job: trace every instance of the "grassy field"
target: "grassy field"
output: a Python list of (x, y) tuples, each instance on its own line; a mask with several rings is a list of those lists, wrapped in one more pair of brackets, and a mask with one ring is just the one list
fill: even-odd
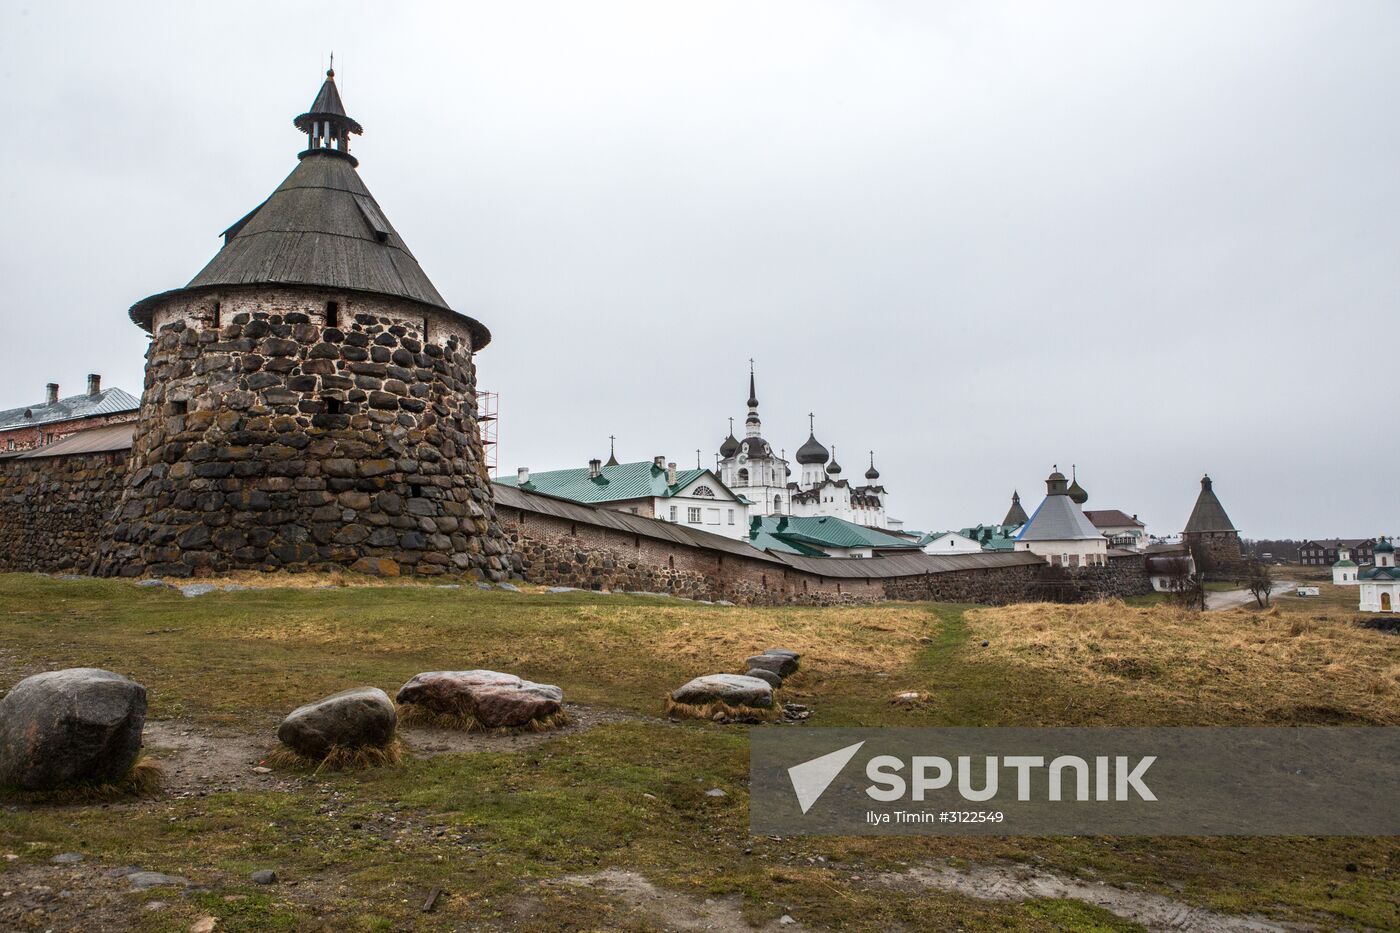
[[(914, 603), (852, 608), (731, 609), (663, 599), (399, 586), (258, 589), (198, 597), (111, 581), (72, 581), (0, 575), (0, 687), (43, 669), (83, 665), (115, 669), (148, 685), (152, 719), (268, 739), (280, 716), (298, 704), (348, 686), (371, 684), (392, 692), (418, 670), (487, 667), (562, 685), (570, 701), (608, 713), (597, 726), (541, 741), (409, 759), (402, 767), (355, 774), (291, 775), (274, 789), (168, 793), (150, 800), (58, 808), (12, 805), (0, 811), (0, 884), (14, 891), (47, 876), (53, 854), (76, 851), (93, 867), (132, 865), (189, 878), (190, 891), (107, 892), (95, 880), (83, 894), (119, 929), (184, 930), (201, 917), (216, 917), (221, 930), (648, 929), (665, 924), (664, 913), (715, 913), (714, 927), (773, 924), (786, 913), (806, 928), (1120, 930), (1140, 927), (1080, 899), (1049, 897), (994, 902), (910, 883), (921, 865), (1004, 865), (1169, 897), (1190, 905), (1330, 928), (1400, 926), (1400, 843), (1371, 839), (929, 839), (754, 838), (747, 836), (747, 727), (668, 722), (659, 715), (666, 692), (694, 675), (738, 668), (746, 654), (779, 644), (805, 652), (804, 667), (785, 693), (815, 710), (810, 725), (1087, 725), (1400, 723), (1400, 638), (1351, 625), (1354, 590), (1309, 601), (1281, 598), (1273, 610), (1187, 614), (1156, 605), (970, 607)], [(13, 918), (37, 929), (65, 928), (62, 903), (47, 913)], [(247, 874), (276, 867), (281, 883), (257, 888)], [(431, 915), (419, 909), (429, 890), (444, 889)], [(906, 690), (922, 694), (914, 705), (892, 702)]]

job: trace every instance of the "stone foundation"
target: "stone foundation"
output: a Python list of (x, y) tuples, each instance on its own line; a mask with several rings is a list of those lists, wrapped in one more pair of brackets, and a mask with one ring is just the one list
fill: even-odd
[(155, 333), (148, 351), (145, 388), (127, 483), (102, 548), (99, 572), (106, 575), (200, 576), (241, 569), (273, 571), (358, 566), (420, 574), (470, 573), (501, 580), (508, 570), (475, 420), (475, 372), (468, 332), (445, 313), (395, 299), (279, 288), (175, 298), (154, 312)]

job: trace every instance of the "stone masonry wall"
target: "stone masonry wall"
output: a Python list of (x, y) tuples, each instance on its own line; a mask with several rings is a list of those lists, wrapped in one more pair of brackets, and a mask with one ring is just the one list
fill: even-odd
[(598, 590), (666, 593), (695, 599), (726, 600), (741, 604), (828, 604), (872, 601), (885, 598), (883, 581), (834, 579), (807, 574), (772, 561), (695, 548), (604, 527), (502, 506), (498, 510), (503, 530), (510, 541), (514, 569), (532, 583)]
[(987, 605), (1001, 605), (1033, 599), (1033, 588), (1041, 568), (1035, 565), (1015, 565), (1005, 567), (973, 569), (916, 576), (893, 578), (884, 581), (885, 593), (893, 599), (973, 603)]
[(1198, 532), (1183, 534), (1183, 543), (1187, 545), (1199, 569), (1209, 579), (1228, 579), (1235, 575), (1243, 561), (1241, 544), (1238, 532)]
[(473, 573), (499, 580), (506, 575), (505, 550), (483, 461), (475, 414), (475, 369), (468, 335), (445, 314), (392, 298), (266, 287), (174, 299), (156, 310), (139, 426), (132, 453), (130, 476), (102, 551), (99, 572), (108, 575), (198, 576), (235, 569), (298, 570), (340, 566), (382, 573)]
[(127, 451), (50, 457), (0, 460), (0, 570), (89, 573), (97, 556), (100, 533), (116, 508), (125, 481)]

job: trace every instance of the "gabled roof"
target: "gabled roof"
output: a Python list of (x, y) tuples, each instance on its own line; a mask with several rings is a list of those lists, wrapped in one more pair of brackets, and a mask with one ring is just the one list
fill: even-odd
[(1236, 530), (1214, 492), (1212, 481), (1208, 475), (1201, 479), (1201, 491), (1184, 529), (1182, 533), (1198, 533), (1232, 531)]
[(140, 401), (120, 388), (112, 387), (94, 395), (83, 394), (60, 399), (53, 403), (42, 403), (0, 411), (0, 430), (9, 430), (45, 424), (50, 424), (104, 415), (118, 414), (139, 409)]
[(1375, 539), (1364, 538), (1360, 539), (1309, 539), (1302, 542), (1299, 549), (1311, 545), (1327, 549), (1335, 549), (1342, 547), (1353, 549), (1366, 545), (1375, 545)]
[[(524, 486), (519, 485), (515, 476), (495, 480), (498, 485), (510, 486), (583, 503), (598, 503), (657, 497), (668, 498), (678, 494), (701, 477), (708, 477), (707, 484), (732, 496), (732, 492), (708, 469), (677, 470), (677, 484), (669, 486), (666, 481), (667, 471), (657, 467), (651, 460), (602, 467), (598, 478), (593, 477), (588, 468), (532, 473)], [(729, 500), (716, 497), (717, 502)]]
[(1102, 538), (1101, 534), (1086, 517), (1078, 505), (1067, 494), (1052, 494), (1046, 497), (1017, 536), (1016, 541), (1080, 540)]
[(959, 534), (976, 541), (981, 545), (984, 551), (1014, 551), (1015, 536), (1024, 525), (1023, 522), (1018, 524), (980, 525), (958, 530)]
[(1375, 567), (1361, 570), (1358, 575), (1359, 579), (1377, 582), (1383, 582), (1400, 581), (1400, 568), (1394, 567)]
[(1144, 524), (1133, 516), (1128, 515), (1120, 510), (1111, 509), (1109, 510), (1084, 510), (1084, 514), (1095, 527), (1100, 529), (1112, 527), (1132, 526), (1144, 529)]
[(918, 542), (831, 516), (806, 516), (753, 516), (750, 526), (750, 539), (760, 534), (770, 536), (786, 542), (800, 544), (820, 549), (831, 548), (918, 549)]

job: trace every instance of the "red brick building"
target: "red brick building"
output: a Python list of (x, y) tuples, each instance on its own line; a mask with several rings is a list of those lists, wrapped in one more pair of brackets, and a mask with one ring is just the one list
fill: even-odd
[(99, 374), (90, 374), (86, 393), (65, 398), (59, 398), (59, 386), (55, 383), (47, 384), (45, 401), (0, 412), (0, 457), (9, 452), (30, 450), (41, 447), (83, 430), (112, 424), (135, 421), (140, 404), (139, 400), (120, 388), (101, 389)]

